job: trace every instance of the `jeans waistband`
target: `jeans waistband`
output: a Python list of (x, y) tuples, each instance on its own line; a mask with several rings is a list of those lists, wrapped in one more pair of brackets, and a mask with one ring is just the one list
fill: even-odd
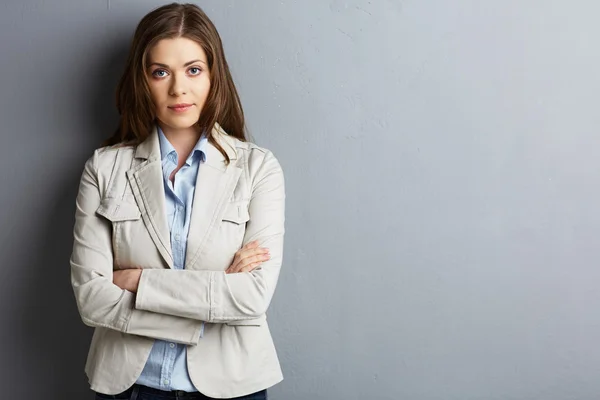
[(160, 395), (167, 398), (173, 398), (173, 399), (177, 398), (196, 397), (200, 398), (204, 397), (198, 392), (189, 392), (178, 390), (169, 391), (165, 391), (145, 386), (144, 385), (134, 384), (129, 390), (133, 391), (134, 387), (138, 389), (138, 393), (149, 394)]
[[(188, 392), (179, 390), (165, 391), (137, 384), (134, 384), (125, 391), (119, 394), (112, 396), (97, 394), (103, 398), (120, 398), (137, 399), (140, 394), (145, 394), (149, 397), (154, 397), (166, 400), (172, 399), (173, 400), (185, 399), (196, 400), (215, 400), (206, 396), (199, 392)], [(263, 389), (255, 393), (235, 398), (235, 399), (246, 400), (267, 400), (267, 390)]]

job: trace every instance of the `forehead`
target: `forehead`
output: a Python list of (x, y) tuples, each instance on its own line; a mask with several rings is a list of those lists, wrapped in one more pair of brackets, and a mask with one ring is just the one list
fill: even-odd
[(162, 39), (149, 49), (148, 56), (148, 60), (150, 63), (155, 62), (169, 62), (177, 64), (182, 64), (193, 59), (198, 59), (206, 62), (206, 55), (202, 47), (196, 41), (186, 38), (180, 37), (178, 38)]

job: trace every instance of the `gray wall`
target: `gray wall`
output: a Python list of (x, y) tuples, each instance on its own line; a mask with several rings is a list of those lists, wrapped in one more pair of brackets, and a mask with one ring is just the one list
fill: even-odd
[[(600, 90), (597, 1), (516, 0), (492, 1), (467, 0), (227, 1), (199, 1), (220, 29), (255, 141), (276, 152), (286, 172), (288, 198), (286, 260), (269, 318), (286, 379), (271, 391), (271, 399), (457, 399), (597, 399), (600, 392), (600, 267), (600, 148), (598, 98)], [(0, 391), (17, 389), (18, 399), (91, 399), (82, 369), (92, 331), (79, 321), (70, 287), (68, 262), (76, 189), (84, 160), (116, 124), (113, 93), (135, 24), (160, 1), (92, 0), (14, 1), (0, 5), (1, 222), (0, 317)]]

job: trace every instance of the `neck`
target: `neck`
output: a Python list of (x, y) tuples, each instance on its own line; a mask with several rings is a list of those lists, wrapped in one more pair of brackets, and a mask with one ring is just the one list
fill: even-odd
[(179, 129), (175, 129), (164, 125), (159, 122), (159, 126), (164, 134), (171, 143), (175, 146), (176, 144), (187, 145), (191, 143), (193, 147), (197, 142), (200, 139), (201, 135), (194, 127)]
[(161, 129), (167, 139), (174, 147), (178, 155), (179, 164), (183, 165), (185, 161), (200, 138), (201, 134), (197, 130), (192, 127), (184, 129), (174, 129), (169, 127), (165, 127), (159, 123)]

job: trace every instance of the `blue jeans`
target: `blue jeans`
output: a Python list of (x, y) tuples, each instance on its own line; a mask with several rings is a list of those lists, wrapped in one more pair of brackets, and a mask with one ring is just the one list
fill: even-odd
[[(192, 393), (181, 391), (164, 391), (148, 387), (142, 385), (134, 384), (134, 385), (122, 393), (114, 395), (107, 395), (100, 393), (96, 393), (96, 400), (105, 400), (109, 399), (124, 400), (216, 400), (198, 392)], [(255, 393), (240, 397), (232, 398), (238, 400), (267, 400), (267, 389)]]

